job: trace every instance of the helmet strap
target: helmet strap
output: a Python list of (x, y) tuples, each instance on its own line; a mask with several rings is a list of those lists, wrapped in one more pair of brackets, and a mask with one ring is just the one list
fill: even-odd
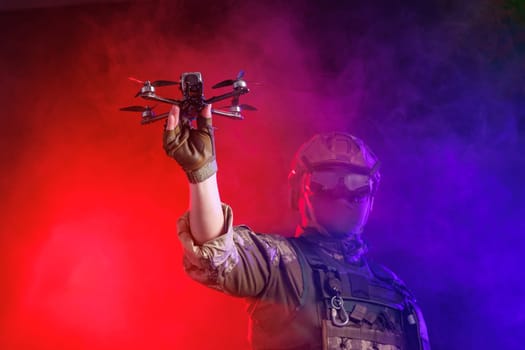
[(307, 225), (303, 225), (307, 223), (302, 223), (303, 231), (307, 226), (316, 229), (320, 233), (327, 236), (329, 235), (328, 231), (322, 226), (318, 222), (316, 218), (315, 212), (312, 205), (308, 195), (306, 194), (306, 190), (304, 187), (304, 179), (303, 179), (301, 192), (301, 196), (303, 197), (306, 217), (309, 219)]

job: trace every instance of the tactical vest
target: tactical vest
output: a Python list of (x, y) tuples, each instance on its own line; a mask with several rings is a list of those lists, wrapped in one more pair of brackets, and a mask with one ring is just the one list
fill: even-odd
[[(320, 252), (318, 246), (300, 237), (289, 239), (297, 254), (301, 266), (304, 288), (293, 322), (295, 329), (312, 326), (321, 327), (322, 350), (360, 349), (371, 344), (384, 344), (380, 349), (430, 350), (426, 327), (420, 310), (417, 305), (413, 296), (399, 279), (390, 271), (381, 266), (363, 258), (361, 262), (354, 264), (343, 263), (324, 253)], [(307, 347), (321, 349), (320, 343)]]

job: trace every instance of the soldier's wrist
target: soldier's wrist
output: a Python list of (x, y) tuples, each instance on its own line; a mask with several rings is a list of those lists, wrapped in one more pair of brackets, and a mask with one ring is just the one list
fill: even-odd
[(217, 163), (215, 159), (214, 159), (204, 165), (200, 168), (196, 170), (190, 171), (187, 170), (185, 171), (188, 178), (189, 182), (194, 184), (202, 182), (209, 178), (214, 174), (217, 172), (218, 166), (217, 168)]

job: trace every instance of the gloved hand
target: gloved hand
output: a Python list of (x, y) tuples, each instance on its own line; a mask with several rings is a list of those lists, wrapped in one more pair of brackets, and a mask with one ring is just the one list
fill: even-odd
[(163, 135), (163, 147), (169, 157), (174, 158), (187, 174), (188, 178), (191, 183), (198, 183), (203, 181), (210, 177), (217, 172), (217, 165), (215, 155), (215, 149), (211, 113), (211, 105), (206, 105), (197, 118), (197, 129), (193, 128), (190, 122), (180, 122), (179, 118), (180, 108), (174, 105), (170, 111)]

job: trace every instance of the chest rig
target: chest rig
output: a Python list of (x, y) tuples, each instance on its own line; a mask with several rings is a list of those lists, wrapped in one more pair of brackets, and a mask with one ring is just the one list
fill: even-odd
[[(290, 240), (297, 252), (305, 282), (303, 300), (307, 300), (307, 294), (314, 293), (319, 312), (323, 341), (323, 350), (360, 349), (371, 348), (386, 349), (429, 350), (427, 333), (422, 316), (413, 296), (399, 279), (393, 273), (379, 265), (362, 258), (352, 263), (345, 262), (345, 257), (339, 253), (332, 254), (310, 240), (299, 237)], [(307, 281), (313, 281), (313, 286), (308, 285)], [(311, 279), (306, 275), (311, 274)]]

